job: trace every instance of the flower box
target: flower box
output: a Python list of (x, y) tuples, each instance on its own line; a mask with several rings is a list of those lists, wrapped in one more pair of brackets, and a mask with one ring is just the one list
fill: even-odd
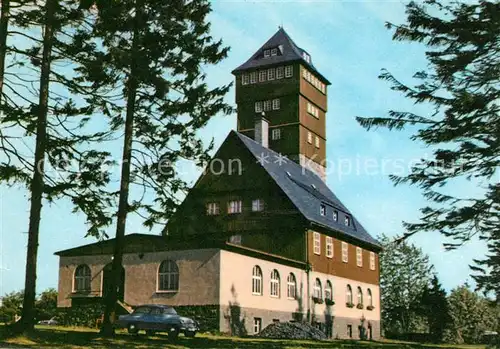
[(313, 302), (317, 304), (321, 304), (323, 303), (323, 299), (316, 297), (312, 297)]
[(346, 307), (351, 308), (355, 307), (354, 306), (354, 304), (352, 303), (347, 302), (346, 305)]
[(335, 304), (335, 302), (331, 299), (327, 298), (326, 300), (325, 298), (325, 304), (330, 306)]
[(356, 309), (363, 309), (364, 308), (363, 304), (359, 303), (358, 303), (356, 307), (358, 308)]
[(366, 309), (370, 311), (374, 309), (374, 306), (370, 305), (369, 306), (368, 305)]

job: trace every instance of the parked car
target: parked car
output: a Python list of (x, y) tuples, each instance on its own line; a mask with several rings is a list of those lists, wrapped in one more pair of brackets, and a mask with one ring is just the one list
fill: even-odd
[(56, 320), (54, 319), (56, 318), (52, 318), (48, 320), (44, 320), (38, 321), (38, 324), (43, 325), (47, 325), (54, 326), (58, 325), (58, 321)]
[(190, 318), (179, 316), (173, 307), (165, 305), (143, 305), (136, 307), (131, 314), (119, 316), (118, 320), (114, 323), (117, 328), (127, 328), (129, 333), (136, 334), (141, 330), (145, 331), (147, 335), (152, 335), (156, 332), (167, 332), (169, 337), (175, 339), (181, 332), (187, 337), (194, 337), (199, 329), (198, 323)]

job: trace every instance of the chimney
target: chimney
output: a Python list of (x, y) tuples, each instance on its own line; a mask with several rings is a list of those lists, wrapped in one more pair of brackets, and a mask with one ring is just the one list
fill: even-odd
[(263, 111), (261, 114), (257, 114), (255, 120), (254, 135), (255, 141), (259, 143), (263, 146), (267, 148), (269, 144), (269, 123), (267, 119), (265, 119), (265, 114)]

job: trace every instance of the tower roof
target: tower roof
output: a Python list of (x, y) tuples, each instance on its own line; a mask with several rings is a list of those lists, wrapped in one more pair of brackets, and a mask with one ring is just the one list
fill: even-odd
[[(308, 62), (304, 57), (304, 53), (308, 55), (307, 51), (297, 46), (294, 42), (281, 26), (278, 31), (263, 45), (244, 63), (232, 71), (233, 74), (243, 71), (257, 68), (272, 65), (295, 62), (300, 62), (306, 66), (321, 78), (328, 86), (330, 83), (314, 66), (310, 58)], [(280, 54), (264, 58), (263, 55), (263, 50), (273, 48), (280, 48)]]

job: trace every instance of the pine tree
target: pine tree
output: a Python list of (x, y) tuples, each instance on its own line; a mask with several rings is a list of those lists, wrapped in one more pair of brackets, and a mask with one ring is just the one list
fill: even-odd
[(443, 338), (444, 332), (451, 320), (449, 313), (446, 292), (442, 287), (436, 275), (434, 275), (431, 281), (430, 286), (426, 285), (422, 294), (420, 302), (420, 315), (426, 318), (430, 334), (434, 342), (442, 342)]
[[(179, 0), (166, 1), (154, 0), (104, 0), (96, 2), (99, 17), (94, 31), (89, 32), (81, 31), (79, 35), (82, 41), (100, 40), (102, 49), (85, 71), (87, 81), (98, 90), (107, 90), (119, 93), (125, 100), (124, 104), (108, 99), (102, 104), (115, 110), (115, 123), (122, 125), (124, 134), (119, 201), (110, 292), (105, 300), (106, 306), (103, 325), (101, 331), (103, 335), (113, 334), (112, 322), (114, 317), (117, 297), (117, 284), (122, 266), (123, 244), (128, 213), (135, 212), (144, 217), (144, 225), (151, 228), (158, 224), (165, 224), (188, 189), (187, 184), (173, 168), (180, 160), (193, 161), (199, 166), (208, 159), (208, 151), (211, 147), (204, 144), (196, 133), (217, 113), (229, 113), (232, 109), (222, 100), (230, 85), (209, 89), (206, 83), (202, 65), (215, 64), (227, 56), (228, 49), (209, 35), (210, 26), (206, 18), (211, 9), (208, 1), (198, 0), (187, 2)], [(139, 186), (145, 194), (136, 199), (129, 198), (133, 184)]]
[[(416, 131), (411, 140), (422, 142), (434, 149), (430, 159), (423, 159), (413, 167), (407, 176), (390, 176), (396, 185), (404, 183), (418, 186), (431, 204), (421, 209), (420, 222), (404, 223), (408, 231), (406, 236), (425, 231), (438, 232), (451, 239), (446, 245), (447, 248), (457, 248), (475, 236), (487, 242), (490, 252), (474, 270), (481, 272), (476, 278), (479, 287), (500, 294), (500, 184), (498, 180), (500, 164), (500, 32), (500, 3), (496, 1), (484, 1), (468, 3), (427, 0), (423, 2), (410, 2), (407, 6), (407, 23), (402, 25), (387, 24), (388, 29), (395, 29), (393, 40), (423, 43), (427, 49), (428, 71), (418, 71), (414, 76), (418, 83), (415, 87), (400, 81), (386, 70), (379, 77), (390, 82), (393, 90), (399, 91), (415, 103), (429, 106), (432, 111), (427, 115), (419, 115), (409, 111), (390, 111), (388, 117), (357, 117), (360, 124), (367, 129), (378, 127), (398, 130), (409, 128)], [(470, 195), (451, 189), (451, 185), (458, 186), (465, 181), (472, 181), (482, 189), (482, 194)]]

